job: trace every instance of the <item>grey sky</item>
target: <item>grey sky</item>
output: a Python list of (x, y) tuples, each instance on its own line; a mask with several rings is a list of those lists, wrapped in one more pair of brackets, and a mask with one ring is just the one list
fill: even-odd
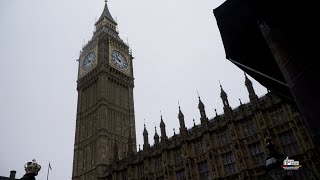
[[(104, 6), (104, 0), (0, 0), (0, 45), (1, 63), (0, 80), (1, 84), (0, 93), (0, 175), (8, 176), (10, 170), (15, 169), (19, 178), (24, 174), (23, 165), (34, 158), (43, 166), (37, 179), (46, 179), (47, 165), (50, 160), (53, 169), (50, 173), (50, 179), (71, 179), (77, 97), (76, 84), (78, 65), (76, 61), (83, 44), (91, 38), (93, 33), (95, 18), (99, 18)], [(164, 0), (160, 1), (140, 0), (110, 0), (108, 4), (112, 15), (118, 21), (121, 38), (125, 41), (129, 40), (129, 44), (133, 51), (135, 83), (134, 93), (136, 122), (137, 143), (142, 144), (142, 133), (144, 118), (148, 129), (150, 142), (153, 142), (154, 129), (155, 123), (159, 128), (160, 109), (167, 127), (167, 135), (172, 136), (174, 127), (178, 131), (178, 99), (185, 117), (187, 126), (191, 128), (193, 117), (199, 124), (199, 117), (197, 91), (198, 90), (209, 117), (214, 117), (214, 108), (223, 113), (220, 96), (219, 79), (227, 93), (232, 107), (238, 107), (240, 97), (243, 103), (248, 102), (248, 95), (244, 83), (243, 72), (226, 60), (223, 46), (212, 10), (224, 1), (201, 0), (201, 2), (189, 0)], [(253, 80), (256, 92), (259, 96), (266, 93), (266, 89)]]

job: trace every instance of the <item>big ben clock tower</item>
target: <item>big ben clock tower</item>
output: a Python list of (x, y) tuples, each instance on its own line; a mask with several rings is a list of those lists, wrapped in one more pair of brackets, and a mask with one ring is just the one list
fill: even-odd
[(136, 151), (135, 127), (133, 93), (134, 82), (132, 62), (133, 58), (128, 47), (120, 38), (116, 29), (117, 24), (112, 17), (108, 9), (107, 2), (101, 16), (95, 24), (96, 29), (92, 38), (83, 48), (80, 54), (79, 61), (78, 79), (77, 83), (78, 97), (74, 151), (72, 180), (87, 180), (96, 179), (102, 172), (105, 166), (114, 161), (115, 156), (120, 159), (131, 153)]

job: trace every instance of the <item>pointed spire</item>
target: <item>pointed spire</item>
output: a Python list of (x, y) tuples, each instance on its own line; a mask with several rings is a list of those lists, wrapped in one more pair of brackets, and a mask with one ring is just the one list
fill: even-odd
[(144, 123), (144, 128), (143, 135), (148, 135), (148, 132), (146, 128), (146, 125)]
[(225, 91), (223, 90), (220, 80), (219, 81), (220, 86), (221, 90), (221, 93), (220, 94), (221, 98), (227, 97), (227, 95)]
[(203, 107), (204, 109), (204, 104), (202, 102), (198, 91), (197, 91), (199, 102), (198, 107), (199, 109)]
[(242, 106), (243, 105), (240, 98), (239, 99), (240, 105)]
[(245, 79), (245, 85), (252, 85), (252, 84), (251, 80), (247, 77), (246, 73), (244, 71)]
[(184, 116), (181, 110), (180, 105), (179, 103), (179, 111), (178, 116), (180, 127), (180, 132), (183, 132), (187, 130), (185, 125)]
[(225, 91), (224, 91), (220, 81), (219, 80), (221, 90), (221, 94), (220, 95), (223, 102), (224, 107), (229, 107), (229, 105), (227, 95)]
[(165, 126), (165, 124), (163, 120), (162, 113), (161, 115), (161, 119), (160, 126)]
[(184, 116), (184, 115), (181, 110), (180, 105), (179, 108), (179, 112), (178, 116), (179, 118), (183, 118)]
[(160, 129), (161, 131), (161, 141), (163, 142), (168, 138), (166, 134), (166, 127), (162, 117), (162, 113), (161, 115)]
[(249, 96), (250, 102), (252, 102), (254, 104), (254, 108), (258, 108), (260, 105), (259, 100), (256, 94), (251, 81), (250, 80), (247, 76), (246, 73), (244, 73), (245, 77), (245, 85), (246, 85)]
[(213, 109), (215, 110), (215, 115), (218, 116), (217, 111), (217, 109)]
[(220, 81), (219, 80), (221, 90), (221, 94), (220, 94), (223, 104), (224, 113), (230, 118), (231, 118), (232, 112), (232, 110), (230, 106), (228, 101), (228, 97), (226, 93), (223, 89)]
[(195, 121), (195, 119), (193, 119), (194, 127), (196, 126)]
[(173, 128), (174, 135), (176, 135), (175, 130), (175, 128)]
[(200, 113), (201, 119), (206, 119), (207, 117), (206, 116), (205, 107), (201, 100), (199, 93), (198, 92), (198, 96), (199, 102), (198, 106)]
[(156, 127), (155, 126), (155, 130), (154, 141), (155, 145), (159, 144), (159, 135), (158, 135)]
[(101, 15), (96, 24), (97, 24), (105, 18), (106, 18), (115, 25), (117, 25), (116, 21), (114, 20), (110, 12), (108, 7), (107, 0), (105, 2), (105, 4), (104, 9)]
[(141, 151), (141, 147), (139, 143), (139, 151)]
[(149, 147), (148, 132), (146, 128), (146, 126), (144, 123), (144, 129), (143, 133), (144, 143), (143, 147), (145, 150), (148, 146)]
[(180, 117), (184, 118), (184, 115), (181, 110), (179, 100), (178, 102), (179, 112), (178, 116), (180, 120)]

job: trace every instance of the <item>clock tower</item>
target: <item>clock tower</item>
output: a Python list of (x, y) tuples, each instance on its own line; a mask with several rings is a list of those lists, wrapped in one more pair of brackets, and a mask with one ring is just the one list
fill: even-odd
[(96, 28), (92, 38), (83, 48), (80, 53), (77, 85), (78, 97), (76, 121), (73, 168), (72, 180), (88, 180), (97, 179), (103, 172), (105, 167), (116, 159), (121, 159), (136, 151), (136, 141), (133, 94), (134, 80), (132, 63), (133, 57), (127, 44), (122, 41), (116, 28), (117, 24), (112, 17), (108, 9), (107, 2), (101, 16), (95, 24)]

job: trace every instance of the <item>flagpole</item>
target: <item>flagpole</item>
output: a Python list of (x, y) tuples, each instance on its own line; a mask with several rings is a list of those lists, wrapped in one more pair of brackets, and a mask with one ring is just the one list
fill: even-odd
[(50, 162), (49, 162), (47, 174), (47, 180), (48, 180), (49, 172)]

